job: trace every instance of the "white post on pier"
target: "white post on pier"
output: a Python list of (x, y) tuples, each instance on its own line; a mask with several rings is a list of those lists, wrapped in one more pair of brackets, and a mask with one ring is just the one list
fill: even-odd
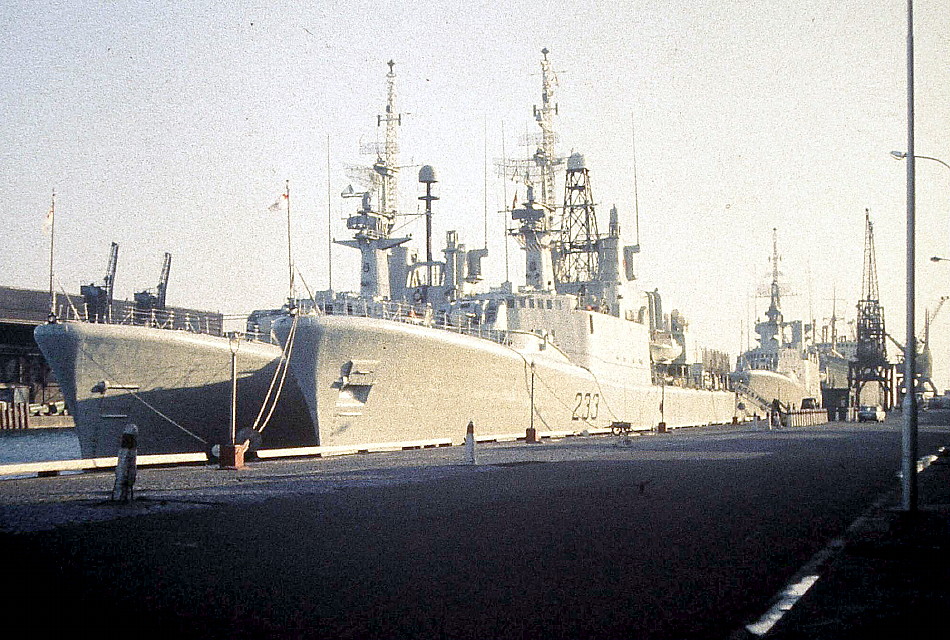
[(120, 502), (131, 503), (133, 499), (133, 487), (136, 479), (137, 445), (137, 437), (138, 429), (135, 424), (129, 424), (125, 429), (121, 439), (116, 468), (115, 482), (112, 497), (112, 502)]
[(469, 463), (473, 465), (477, 464), (475, 445), (474, 425), (472, 421), (469, 421), (465, 438), (465, 444), (467, 456)]

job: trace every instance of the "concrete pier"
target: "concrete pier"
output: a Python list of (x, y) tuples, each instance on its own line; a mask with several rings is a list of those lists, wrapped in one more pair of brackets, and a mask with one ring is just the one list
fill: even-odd
[[(480, 443), (478, 466), (460, 460), (461, 447), (443, 447), (304, 460), (285, 459), (250, 462), (246, 468), (222, 474), (214, 465), (140, 469), (132, 505), (109, 503), (110, 473), (0, 481), (0, 542), (6, 554), (6, 574), (17, 593), (1, 605), (8, 616), (27, 616), (37, 635), (62, 634), (82, 620), (164, 637), (427, 638), (617, 638), (728, 638), (758, 620), (798, 571), (861, 518), (868, 520), (870, 504), (884, 509), (892, 492), (899, 434), (893, 425), (839, 425), (756, 432), (749, 427), (718, 427), (633, 437), (621, 448), (616, 437), (574, 437), (528, 445), (522, 442)], [(932, 559), (933, 572), (918, 579), (918, 603), (900, 612), (920, 632), (940, 624), (936, 601), (947, 596), (946, 531)], [(935, 464), (921, 473), (923, 494), (937, 502), (948, 499), (947, 467)], [(950, 427), (922, 426), (921, 451), (950, 444)], [(855, 573), (844, 585), (851, 609), (860, 605)], [(844, 593), (822, 589), (823, 568), (814, 593)], [(881, 569), (868, 560), (862, 567), (872, 573)]]

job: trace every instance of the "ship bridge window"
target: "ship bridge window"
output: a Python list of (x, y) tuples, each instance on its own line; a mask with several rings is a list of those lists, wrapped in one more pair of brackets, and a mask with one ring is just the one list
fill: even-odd
[(535, 308), (535, 300), (532, 298), (531, 297), (528, 301), (529, 308)]
[(553, 301), (549, 299), (549, 300), (546, 301), (546, 308), (550, 310), (551, 309), (553, 308)]
[(521, 308), (525, 308), (527, 303), (526, 299), (524, 298), (520, 298), (519, 301), (519, 305)]

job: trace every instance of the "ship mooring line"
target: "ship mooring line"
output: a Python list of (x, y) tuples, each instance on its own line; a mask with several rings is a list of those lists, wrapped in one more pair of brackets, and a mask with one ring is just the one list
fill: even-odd
[(613, 410), (606, 399), (606, 395), (603, 390), (598, 378), (590, 369), (582, 365), (577, 365), (579, 366), (590, 374), (596, 384), (600, 394), (600, 398), (603, 402), (608, 411), (615, 421), (619, 420), (618, 415)]
[[(281, 365), (283, 364), (289, 342), (296, 325), (296, 316), (294, 322), (288, 335), (288, 342), (283, 347), (281, 356), (276, 367), (261, 407), (251, 428), (252, 430), (256, 431), (260, 423), (263, 414), (273, 391), (276, 382), (281, 370)], [(273, 336), (273, 329), (270, 334)]]
[(272, 379), (271, 386), (263, 404), (261, 411), (258, 415), (258, 420), (263, 412), (264, 408), (268, 402), (277, 374), (281, 369), (281, 363), (283, 366), (283, 370), (281, 374), (281, 378), (272, 404), (263, 424), (257, 429), (258, 422), (256, 419), (253, 429), (261, 433), (266, 428), (279, 400), (289, 367), (289, 361), (292, 354), (298, 325), (299, 315), (295, 315), (282, 356), (282, 360), (278, 364), (274, 379)]

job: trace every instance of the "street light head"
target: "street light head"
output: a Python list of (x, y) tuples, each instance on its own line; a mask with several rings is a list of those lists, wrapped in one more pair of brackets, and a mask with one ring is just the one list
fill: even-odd
[(894, 158), (899, 160), (904, 159), (907, 157), (907, 153), (895, 150), (890, 152), (890, 155)]
[(929, 259), (933, 262), (950, 261), (950, 259), (937, 256), (934, 256)]

